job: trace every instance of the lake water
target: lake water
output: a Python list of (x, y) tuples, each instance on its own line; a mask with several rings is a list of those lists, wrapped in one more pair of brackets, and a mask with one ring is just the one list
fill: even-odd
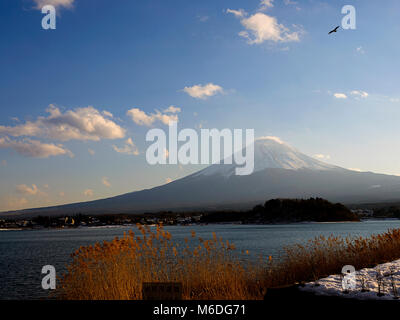
[[(124, 231), (130, 230), (135, 227), (127, 226), (117, 226), (115, 227), (101, 227), (70, 229), (31, 230), (21, 231), (0, 231), (0, 299), (42, 299), (48, 297), (48, 292), (41, 288), (42, 266), (49, 264), (55, 266), (58, 274), (62, 273), (65, 269), (66, 264), (70, 262), (70, 254), (76, 249), (83, 245), (93, 244), (98, 241), (110, 240), (117, 236), (121, 237)], [(282, 251), (283, 247), (295, 243), (304, 242), (319, 235), (364, 236), (385, 232), (389, 229), (400, 228), (400, 220), (395, 220), (369, 221), (350, 223), (314, 223), (270, 225), (219, 225), (171, 226), (164, 228), (170, 231), (174, 240), (183, 241), (185, 237), (189, 237), (192, 230), (196, 231), (197, 235), (205, 239), (212, 239), (212, 232), (216, 232), (217, 236), (234, 243), (238, 250), (249, 250), (251, 253), (276, 256)]]

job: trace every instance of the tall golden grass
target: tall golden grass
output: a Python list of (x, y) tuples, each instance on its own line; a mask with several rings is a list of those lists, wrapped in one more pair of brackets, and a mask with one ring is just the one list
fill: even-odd
[(218, 238), (214, 232), (212, 240), (203, 240), (193, 232), (190, 238), (186, 239), (184, 244), (174, 243), (171, 234), (160, 225), (153, 231), (150, 227), (138, 225), (138, 235), (131, 231), (120, 239), (79, 248), (73, 255), (73, 259), (66, 272), (62, 277), (57, 296), (62, 299), (106, 300), (113, 299), (123, 300), (128, 299), (142, 299), (141, 291), (143, 282), (182, 282), (183, 299), (203, 300), (224, 299), (245, 299), (249, 300), (264, 299), (265, 288), (285, 285), (303, 281), (315, 280), (323, 276), (339, 272), (344, 265), (351, 264), (358, 268), (374, 265), (400, 258), (400, 229), (390, 230), (386, 233), (365, 238), (318, 237), (303, 245), (298, 244), (285, 248), (285, 253), (276, 260), (269, 256), (250, 259), (247, 252), (236, 252), (235, 245)]
[(328, 237), (320, 236), (308, 241), (306, 244), (296, 244), (285, 248), (285, 253), (280, 259), (268, 272), (268, 286), (276, 286), (306, 281), (314, 280), (333, 274), (340, 273), (343, 265), (352, 265), (357, 269), (375, 266), (378, 264), (395, 260), (400, 258), (400, 229), (391, 229), (384, 233), (367, 237), (344, 237), (332, 236)]
[(83, 299), (87, 300), (98, 299), (142, 299), (141, 291), (143, 282), (163, 282), (174, 281), (182, 283), (183, 299), (203, 299), (207, 300), (216, 299), (259, 299), (263, 297), (263, 292), (258, 291), (261, 287), (257, 281), (262, 277), (262, 270), (258, 265), (233, 253), (235, 249), (234, 245), (217, 238), (214, 232), (212, 240), (205, 240), (199, 237), (193, 232), (190, 239), (185, 239), (185, 244), (174, 243), (170, 234), (160, 225), (153, 231), (150, 227), (138, 225), (138, 235), (131, 231), (120, 239), (116, 238), (112, 242), (97, 243), (93, 246), (79, 248), (73, 255), (73, 260), (66, 273), (61, 280), (60, 299)]

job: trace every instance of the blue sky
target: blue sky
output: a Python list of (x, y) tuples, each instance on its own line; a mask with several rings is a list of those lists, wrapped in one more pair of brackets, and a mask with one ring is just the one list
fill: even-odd
[[(254, 128), (257, 136), (277, 136), (303, 152), (327, 162), (348, 168), (400, 175), (400, 149), (398, 145), (400, 106), (399, 73), (400, 2), (396, 0), (378, 1), (299, 1), (277, 0), (264, 2), (249, 0), (136, 1), (118, 0), (2, 0), (0, 8), (0, 211), (97, 199), (159, 185), (198, 170), (203, 166), (149, 166), (145, 160), (146, 143), (145, 134), (152, 127), (166, 128), (164, 119), (179, 118), (178, 128)], [(348, 3), (356, 8), (356, 30), (342, 30), (328, 36), (328, 31), (342, 22), (341, 8)], [(42, 14), (38, 8), (45, 3), (57, 5), (57, 30), (43, 30), (41, 26)]]

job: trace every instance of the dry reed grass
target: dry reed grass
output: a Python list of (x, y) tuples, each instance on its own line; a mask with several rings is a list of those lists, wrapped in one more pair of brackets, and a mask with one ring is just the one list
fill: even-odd
[(61, 279), (61, 284), (58, 291), (58, 297), (62, 299), (106, 300), (113, 299), (142, 299), (141, 286), (143, 282), (162, 282), (175, 281), (183, 283), (183, 299), (203, 300), (224, 299), (263, 299), (266, 288), (313, 280), (335, 273), (339, 273), (342, 267), (347, 264), (360, 268), (394, 260), (400, 258), (400, 229), (390, 230), (386, 233), (365, 238), (318, 237), (304, 244), (298, 244), (285, 248), (285, 253), (277, 259), (259, 257), (257, 261), (250, 259), (247, 252), (238, 253), (233, 244), (225, 242), (214, 234), (212, 240), (203, 240), (193, 232), (190, 238), (185, 240), (185, 244), (174, 243), (171, 234), (160, 225), (154, 230), (147, 226), (138, 225), (138, 235), (131, 231), (120, 239), (80, 248), (73, 254), (73, 261)]
[(251, 261), (233, 253), (235, 249), (234, 245), (217, 238), (214, 232), (212, 241), (199, 238), (193, 231), (190, 239), (185, 239), (185, 244), (174, 243), (170, 234), (160, 224), (154, 232), (150, 227), (138, 225), (139, 235), (131, 231), (120, 239), (116, 238), (112, 241), (79, 248), (73, 255), (73, 260), (66, 273), (61, 280), (60, 298), (93, 300), (100, 299), (142, 299), (141, 288), (143, 282), (161, 282), (176, 281), (182, 283), (184, 299), (244, 299), (263, 299), (263, 293), (257, 280), (261, 278), (263, 269)]
[(342, 237), (332, 236), (328, 237), (320, 236), (308, 241), (306, 244), (296, 244), (289, 247), (285, 248), (285, 254), (280, 257), (279, 263), (273, 265), (271, 269), (267, 271), (268, 286), (277, 286), (307, 281), (313, 281), (332, 274), (339, 274), (344, 265), (352, 265), (357, 269), (375, 266), (379, 264), (396, 260), (400, 258), (400, 229), (392, 229), (383, 234), (373, 235), (369, 237)]

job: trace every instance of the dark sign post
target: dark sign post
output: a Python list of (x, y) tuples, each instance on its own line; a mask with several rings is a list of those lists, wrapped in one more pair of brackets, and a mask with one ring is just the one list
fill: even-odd
[(142, 296), (143, 300), (182, 300), (182, 283), (176, 282), (144, 282), (142, 285)]

